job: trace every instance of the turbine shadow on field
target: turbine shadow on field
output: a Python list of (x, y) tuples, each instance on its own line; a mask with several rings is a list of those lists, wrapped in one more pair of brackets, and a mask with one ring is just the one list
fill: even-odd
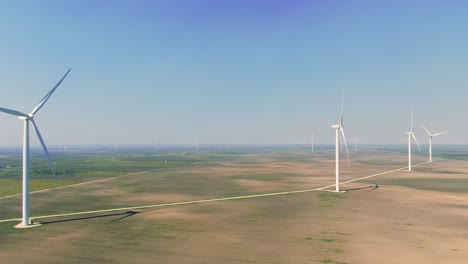
[(362, 187), (350, 189), (343, 190), (346, 191), (355, 191), (359, 190), (370, 189), (369, 191), (372, 191), (380, 187), (379, 186), (377, 183), (373, 183), (375, 184), (370, 186), (364, 187)]
[(46, 224), (50, 224), (59, 223), (76, 221), (94, 219), (99, 218), (103, 218), (117, 216), (122, 216), (122, 217), (109, 221), (111, 222), (118, 221), (123, 219), (134, 215), (139, 213), (141, 212), (133, 211), (129, 211), (122, 213), (118, 213), (101, 215), (85, 217), (76, 218), (59, 220), (54, 221), (42, 222), (40, 223), (44, 225)]

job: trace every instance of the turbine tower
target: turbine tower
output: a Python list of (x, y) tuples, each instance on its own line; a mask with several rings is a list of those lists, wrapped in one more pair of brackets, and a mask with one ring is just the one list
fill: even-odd
[(310, 139), (311, 145), (311, 152), (314, 152), (314, 133), (313, 133)]
[(0, 108), (0, 112), (2, 112), (13, 115), (17, 116), (19, 119), (24, 121), (23, 150), (23, 165), (22, 208), (22, 222), (14, 227), (17, 228), (27, 228), (41, 225), (38, 223), (31, 223), (29, 215), (29, 163), (29, 123), (32, 122), (34, 129), (46, 155), (47, 159), (55, 181), (55, 185), (57, 186), (57, 180), (55, 172), (46, 146), (39, 130), (34, 120), (35, 115), (44, 105), (52, 95), (69, 73), (71, 69), (69, 69), (56, 85), (45, 95), (34, 109), (28, 114), (23, 113), (18, 111), (4, 108)]
[(349, 155), (345, 136), (343, 128), (344, 128), (343, 121), (343, 110), (344, 106), (343, 93), (342, 94), (342, 104), (341, 113), (340, 124), (334, 125), (332, 125), (332, 128), (336, 129), (335, 151), (336, 157), (335, 155), (336, 163), (336, 192), (340, 192), (340, 140), (340, 131), (341, 133), (343, 142), (345, 146), (348, 162), (348, 167), (349, 165)]
[(412, 165), (411, 152), (411, 138), (414, 138), (415, 142), (416, 142), (419, 149), (420, 150), (421, 150), (420, 146), (413, 132), (414, 117), (414, 113), (412, 109), (411, 112), (411, 127), (410, 131), (406, 133), (408, 136), (408, 171), (410, 171), (412, 170), (411, 165)]
[(155, 150), (157, 153), (159, 146), (159, 139), (157, 135), (155, 138)]
[(449, 131), (438, 132), (440, 133), (431, 134), (429, 130), (422, 124), (420, 122), (420, 124), (423, 128), (428, 134), (429, 138), (429, 162), (432, 162), (432, 137), (438, 136), (444, 134), (448, 132)]
[(197, 153), (199, 150), (199, 141), (198, 138), (195, 142), (196, 148)]

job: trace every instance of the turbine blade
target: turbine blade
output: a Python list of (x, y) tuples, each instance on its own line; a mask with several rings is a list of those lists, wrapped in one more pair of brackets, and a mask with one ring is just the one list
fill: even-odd
[(413, 131), (414, 121), (414, 112), (412, 107), (411, 109), (411, 131), (410, 129), (411, 133)]
[(419, 149), (420, 152), (421, 150), (420, 145), (419, 144), (414, 134), (415, 133), (411, 133), (411, 135), (415, 141)]
[(449, 131), (442, 131), (444, 132), (440, 132), (432, 135), (433, 136), (438, 136), (446, 133)]
[(18, 111), (5, 108), (0, 108), (0, 112), (2, 112), (16, 116), (26, 117), (30, 117), (28, 115)]
[(342, 136), (345, 147), (346, 152), (347, 156), (348, 164), (348, 168), (350, 165), (349, 155), (348, 151), (347, 144), (344, 132), (343, 127), (340, 127), (340, 129)]
[(57, 178), (53, 165), (51, 161), (50, 156), (44, 141), (38, 128), (34, 120), (32, 118), (31, 121), (35, 130), (39, 140), (43, 148), (45, 153), (51, 170), (54, 177), (55, 185), (57, 188)]
[(431, 135), (431, 134), (427, 128), (421, 123), (420, 122), (421, 127), (427, 132), (430, 137)]
[(71, 67), (60, 80), (48, 93), (44, 96), (38, 104), (32, 111), (30, 114), (30, 115), (34, 116), (42, 107), (48, 100), (55, 91), (66, 77), (71, 70)]
[(344, 106), (344, 93), (342, 88), (342, 97), (341, 112), (340, 125), (343, 126), (343, 122)]

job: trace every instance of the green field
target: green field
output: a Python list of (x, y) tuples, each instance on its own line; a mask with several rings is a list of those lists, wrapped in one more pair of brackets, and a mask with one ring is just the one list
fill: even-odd
[[(318, 191), (184, 205), (121, 210), (56, 217), (37, 218), (44, 226), (28, 230), (12, 228), (18, 221), (0, 223), (0, 258), (16, 263), (93, 263), (321, 263), (359, 263), (352, 260), (362, 256), (353, 246), (364, 236), (393, 239), (386, 231), (421, 233), (421, 226), (416, 218), (423, 215), (420, 208), (410, 208), (406, 196), (390, 193), (386, 186), (403, 187), (443, 194), (465, 195), (468, 182), (463, 178), (468, 171), (449, 160), (428, 165), (416, 166), (412, 175), (403, 170), (343, 186), (347, 193), (322, 192)], [(185, 151), (163, 152), (127, 152), (123, 153), (101, 152), (52, 153), (58, 173), (59, 187), (69, 187), (55, 189), (53, 178), (43, 157), (34, 155), (31, 167), (31, 186), (33, 191), (47, 189), (51, 190), (31, 194), (31, 214), (33, 218), (42, 215), (61, 214), (209, 199), (309, 189), (334, 184), (334, 156), (332, 150), (323, 150), (312, 153), (302, 149), (280, 148), (268, 149), (189, 152)], [(362, 150), (358, 153), (351, 153), (351, 164), (349, 168), (343, 162), (342, 181), (405, 167), (407, 155), (373, 150)], [(21, 193), (21, 173), (19, 156), (4, 155), (0, 172), (0, 197)], [(21, 217), (21, 195), (0, 200), (0, 220)], [(452, 204), (452, 210), (465, 210), (465, 204)], [(427, 156), (415, 156), (415, 164), (425, 162)], [(371, 191), (368, 186), (377, 183), (382, 187)], [(430, 227), (439, 226), (439, 222), (425, 224)], [(380, 216), (373, 225), (368, 220)], [(18, 248), (29, 248), (19, 255)], [(366, 251), (371, 244), (359, 249)], [(458, 219), (456, 214), (449, 219)], [(449, 223), (455, 228), (458, 223)], [(400, 197), (403, 201), (393, 202)]]

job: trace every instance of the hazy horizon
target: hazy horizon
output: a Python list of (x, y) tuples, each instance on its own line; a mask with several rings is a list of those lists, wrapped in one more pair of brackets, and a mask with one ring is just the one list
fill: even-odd
[[(185, 0), (159, 1), (8, 1), (0, 2), (0, 32), (3, 37), (0, 46), (0, 93), (0, 106), (28, 113), (71, 66), (72, 71), (35, 119), (48, 146), (73, 145), (154, 144), (157, 135), (161, 144), (214, 144), (308, 144), (314, 132), (316, 144), (333, 144), (335, 132), (330, 126), (340, 121), (341, 89), (344, 89), (344, 128), (350, 149), (356, 137), (360, 144), (405, 144), (411, 121), (410, 108), (414, 109), (415, 117), (414, 130), (420, 144), (427, 144), (428, 136), (418, 123), (422, 123), (434, 133), (449, 130), (448, 134), (434, 138), (434, 144), (468, 144), (466, 114), (468, 110), (468, 55), (466, 48), (468, 41), (468, 2), (446, 3), (435, 1), (350, 2), (328, 1), (271, 1), (261, 0), (243, 1)], [(15, 117), (0, 112), (0, 147), (22, 145), (23, 123)], [(31, 129), (31, 143), (36, 146), (39, 142)]]

